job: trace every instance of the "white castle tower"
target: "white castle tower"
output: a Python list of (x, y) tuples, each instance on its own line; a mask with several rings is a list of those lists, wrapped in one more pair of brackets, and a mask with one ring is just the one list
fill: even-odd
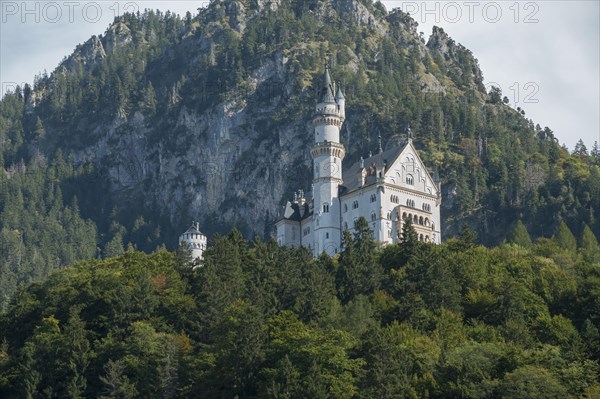
[(179, 238), (179, 246), (186, 244), (191, 249), (192, 259), (202, 259), (204, 250), (206, 249), (207, 243), (207, 239), (205, 235), (200, 232), (199, 227), (199, 223), (193, 222), (186, 232), (183, 233)]
[(313, 222), (312, 247), (315, 253), (327, 252), (331, 257), (340, 250), (341, 242), (341, 213), (339, 197), (339, 186), (343, 184), (342, 175), (342, 161), (345, 155), (345, 148), (340, 142), (340, 130), (345, 118), (345, 98), (340, 88), (335, 94), (335, 86), (331, 81), (328, 64), (326, 66), (323, 82), (320, 88), (316, 112), (312, 122), (314, 127), (314, 144), (311, 150), (311, 156), (313, 160), (313, 199), (314, 213)]

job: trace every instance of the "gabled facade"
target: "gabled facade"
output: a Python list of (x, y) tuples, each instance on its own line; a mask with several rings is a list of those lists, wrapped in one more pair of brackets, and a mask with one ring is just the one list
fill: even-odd
[(345, 155), (345, 149), (339, 139), (340, 130), (345, 118), (345, 99), (341, 90), (335, 87), (326, 68), (313, 122), (315, 143), (310, 151), (313, 161), (313, 190), (307, 197), (302, 190), (296, 193), (292, 202), (288, 201), (280, 218), (276, 223), (278, 243), (282, 245), (304, 246), (312, 250), (314, 257), (324, 252), (332, 256), (341, 251), (342, 231), (346, 229), (352, 231), (356, 220), (362, 216), (368, 221), (376, 240), (382, 243), (394, 243), (399, 241), (403, 223), (410, 218), (420, 240), (437, 244), (441, 243), (441, 222), (440, 218), (441, 192), (439, 182), (433, 179), (425, 167), (410, 139), (402, 146), (383, 151), (380, 143), (378, 153), (356, 163), (346, 170), (342, 170), (342, 161)]

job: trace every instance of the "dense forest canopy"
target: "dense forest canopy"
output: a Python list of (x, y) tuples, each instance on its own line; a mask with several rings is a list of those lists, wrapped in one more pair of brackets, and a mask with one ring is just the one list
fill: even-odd
[(0, 321), (0, 396), (4, 398), (325, 398), (477, 398), (544, 399), (597, 398), (600, 391), (599, 373), (600, 345), (600, 248), (591, 234), (571, 242), (572, 234), (564, 225), (552, 239), (542, 239), (533, 245), (525, 228), (518, 226), (513, 242), (492, 249), (475, 244), (475, 233), (466, 226), (459, 237), (438, 246), (419, 242), (410, 223), (403, 231), (403, 243), (378, 248), (371, 238), (367, 222), (360, 219), (355, 234), (345, 233), (344, 251), (335, 257), (313, 258), (307, 250), (280, 247), (273, 241), (246, 241), (237, 230), (215, 238), (200, 267), (192, 269), (188, 252), (159, 250), (151, 255), (131, 250), (115, 258), (82, 261), (20, 291)]

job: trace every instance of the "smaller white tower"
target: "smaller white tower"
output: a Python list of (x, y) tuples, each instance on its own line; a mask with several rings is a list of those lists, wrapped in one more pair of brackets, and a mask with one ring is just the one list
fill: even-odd
[(179, 245), (187, 244), (191, 250), (192, 255), (192, 259), (202, 259), (204, 250), (206, 249), (207, 243), (207, 239), (205, 235), (200, 232), (199, 227), (199, 223), (193, 222), (186, 232), (182, 234), (179, 238)]

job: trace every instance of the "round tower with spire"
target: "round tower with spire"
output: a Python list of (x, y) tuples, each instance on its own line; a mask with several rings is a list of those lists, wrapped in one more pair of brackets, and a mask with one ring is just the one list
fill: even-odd
[(339, 252), (341, 244), (341, 205), (339, 199), (339, 186), (343, 183), (342, 176), (342, 161), (345, 155), (345, 148), (340, 142), (340, 131), (345, 118), (345, 99), (340, 87), (336, 88), (330, 76), (328, 62), (325, 69), (322, 83), (319, 88), (319, 93), (313, 121), (315, 143), (311, 150), (314, 165), (313, 178), (314, 221), (313, 248), (316, 255), (324, 251), (331, 255)]

